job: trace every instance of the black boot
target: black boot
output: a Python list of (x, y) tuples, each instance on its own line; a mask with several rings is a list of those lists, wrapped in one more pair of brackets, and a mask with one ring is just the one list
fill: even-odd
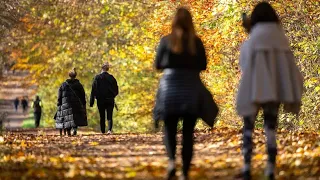
[(77, 134), (77, 128), (73, 128), (73, 136), (76, 136)]

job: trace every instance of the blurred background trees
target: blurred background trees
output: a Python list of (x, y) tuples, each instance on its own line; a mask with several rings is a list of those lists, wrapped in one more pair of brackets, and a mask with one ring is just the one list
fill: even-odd
[[(153, 64), (156, 47), (161, 37), (170, 32), (170, 25), (175, 8), (181, 5), (189, 7), (193, 14), (194, 20), (198, 34), (203, 40), (206, 47), (209, 62), (208, 69), (202, 73), (202, 79), (213, 94), (222, 110), (219, 118), (218, 125), (225, 126), (241, 126), (241, 121), (235, 112), (234, 99), (240, 75), (238, 64), (239, 50), (241, 43), (248, 37), (241, 26), (241, 13), (251, 11), (256, 2), (247, 0), (229, 1), (208, 0), (204, 1), (189, 0), (173, 1), (142, 0), (138, 1), (82, 0), (30, 0), (16, 1), (12, 0), (1, 3), (0, 7), (5, 9), (1, 14), (0, 20), (1, 28), (5, 29), (0, 35), (3, 39), (0, 44), (1, 62), (17, 62), (13, 68), (22, 69), (27, 69), (32, 73), (30, 82), (38, 84), (38, 91), (44, 102), (45, 121), (53, 125), (53, 117), (56, 107), (57, 90), (60, 85), (67, 77), (67, 72), (75, 66), (79, 72), (79, 79), (84, 85), (88, 98), (90, 94), (92, 80), (95, 74), (99, 73), (101, 64), (105, 61), (109, 61), (112, 65), (111, 72), (119, 80), (120, 94), (116, 100), (120, 110), (115, 112), (115, 129), (123, 131), (149, 131), (152, 127), (152, 108), (160, 74), (154, 71)], [(299, 66), (305, 77), (305, 93), (302, 110), (299, 118), (289, 115), (280, 115), (281, 127), (294, 129), (301, 128), (319, 130), (320, 106), (319, 92), (320, 88), (320, 59), (319, 55), (320, 41), (320, 3), (314, 0), (298, 1), (283, 0), (281, 1), (270, 1), (278, 12), (295, 54)], [(98, 127), (98, 113), (96, 108), (89, 108), (89, 124), (93, 127)], [(2, 68), (5, 63), (0, 63)]]

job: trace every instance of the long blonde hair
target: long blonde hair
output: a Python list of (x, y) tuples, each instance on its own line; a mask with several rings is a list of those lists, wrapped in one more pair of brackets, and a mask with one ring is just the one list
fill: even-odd
[[(170, 40), (171, 50), (176, 53), (181, 53), (182, 51), (186, 51), (193, 55), (196, 53), (196, 46), (195, 41), (196, 35), (193, 23), (191, 14), (186, 8), (182, 7), (178, 8), (172, 23), (172, 29), (170, 37)], [(187, 40), (187, 49), (183, 49), (183, 40)]]

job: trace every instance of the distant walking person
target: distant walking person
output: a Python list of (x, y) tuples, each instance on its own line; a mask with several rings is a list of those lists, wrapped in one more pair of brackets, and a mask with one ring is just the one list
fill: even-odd
[[(214, 102), (210, 93), (205, 87), (200, 78), (200, 72), (206, 69), (207, 63), (206, 55), (204, 46), (201, 40), (196, 34), (192, 20), (192, 16), (188, 10), (184, 8), (179, 8), (176, 13), (172, 25), (172, 30), (170, 34), (162, 38), (158, 47), (155, 62), (156, 69), (163, 70), (163, 75), (160, 81), (154, 112), (154, 117), (155, 121), (164, 120), (164, 139), (168, 157), (169, 157), (169, 162), (167, 175), (167, 179), (176, 179), (176, 170), (175, 159), (177, 140), (176, 142), (177, 127), (180, 118), (183, 118), (183, 137), (182, 141), (183, 147), (182, 149), (183, 171), (181, 178), (185, 180), (189, 178), (188, 174), (193, 154), (193, 133), (197, 118), (200, 117), (205, 120), (202, 116), (202, 106), (206, 114), (210, 111), (217, 111), (217, 107), (209, 106), (205, 106), (209, 100), (213, 106)], [(211, 121), (215, 118), (216, 114), (212, 117)]]
[(266, 137), (268, 160), (265, 174), (268, 179), (275, 179), (276, 156), (277, 152), (276, 131), (278, 123), (278, 113), (280, 104), (284, 104), (284, 110), (297, 114), (300, 109), (303, 90), (303, 79), (301, 73), (296, 65), (294, 56), (290, 48), (290, 44), (280, 23), (278, 16), (272, 6), (266, 2), (261, 2), (256, 5), (249, 20), (244, 19), (244, 26), (250, 34), (250, 38), (242, 46), (240, 52), (240, 65), (242, 74), (237, 97), (237, 111), (239, 115), (243, 116), (244, 125), (243, 132), (243, 145), (244, 167), (242, 173), (236, 176), (243, 179), (251, 179), (251, 160), (253, 145), (252, 140), (252, 136), (254, 129), (255, 120), (259, 110), (262, 109), (264, 114), (264, 126)]
[(39, 96), (36, 96), (35, 100), (33, 101), (33, 105), (32, 105), (34, 112), (35, 123), (35, 127), (38, 128), (40, 124), (41, 115), (42, 111), (42, 104)]
[(18, 110), (18, 108), (20, 101), (18, 97), (14, 100), (14, 105), (16, 113)]
[(113, 120), (113, 111), (115, 104), (115, 98), (118, 94), (118, 87), (116, 79), (110, 74), (108, 72), (110, 67), (109, 63), (104, 63), (102, 66), (102, 72), (99, 74), (95, 76), (92, 86), (91, 96), (90, 99), (90, 107), (93, 107), (95, 99), (97, 99), (97, 105), (99, 110), (100, 118), (100, 124), (101, 132), (105, 134), (105, 113), (107, 110), (108, 130), (107, 134), (112, 134)]
[(26, 115), (27, 115), (28, 107), (28, 102), (27, 97), (23, 97), (23, 99), (21, 101), (22, 108), (23, 110), (23, 114)]
[(86, 126), (88, 125), (87, 121), (86, 106), (85, 93), (84, 89), (82, 85), (78, 79), (76, 79), (77, 73), (75, 68), (68, 73), (70, 78), (63, 82), (59, 89), (58, 94), (58, 103), (57, 101), (58, 110), (55, 116), (56, 124), (56, 128), (60, 130), (60, 136), (63, 130), (67, 131), (68, 135), (71, 136), (71, 129), (73, 129), (73, 135), (77, 135), (77, 130), (78, 126)]

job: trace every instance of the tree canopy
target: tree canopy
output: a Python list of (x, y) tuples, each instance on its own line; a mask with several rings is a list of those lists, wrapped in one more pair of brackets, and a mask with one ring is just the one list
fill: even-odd
[[(15, 68), (31, 70), (32, 74), (32, 82), (37, 84), (40, 96), (44, 99), (45, 120), (53, 125), (53, 117), (56, 106), (57, 91), (59, 86), (67, 77), (67, 72), (75, 66), (79, 71), (79, 79), (83, 83), (88, 97), (90, 93), (93, 76), (100, 71), (100, 66), (104, 61), (108, 61), (112, 64), (111, 73), (119, 80), (120, 94), (116, 101), (120, 109), (116, 114), (116, 129), (128, 131), (149, 131), (152, 125), (151, 115), (154, 102), (154, 98), (160, 74), (154, 71), (153, 64), (156, 47), (161, 37), (170, 32), (172, 17), (176, 8), (180, 6), (186, 6), (191, 10), (197, 33), (202, 39), (205, 45), (209, 63), (208, 68), (202, 75), (203, 80), (213, 94), (221, 109), (218, 125), (225, 126), (239, 126), (241, 122), (234, 109), (234, 99), (238, 84), (240, 74), (238, 62), (240, 45), (248, 36), (241, 26), (241, 12), (250, 12), (256, 3), (249, 0), (229, 1), (208, 0), (202, 1), (189, 0), (173, 1), (142, 0), (138, 1), (124, 1), (96, 0), (92, 1), (78, 0), (44, 0), (40, 1), (24, 0), (18, 4), (23, 8), (24, 12), (20, 19), (19, 12), (13, 23), (18, 19), (19, 25), (11, 26), (3, 41), (7, 45), (0, 50), (7, 53), (10, 60), (16, 62)], [(280, 125), (287, 128), (301, 128), (319, 130), (320, 104), (319, 92), (320, 88), (319, 70), (320, 24), (320, 2), (311, 0), (303, 1), (282, 0), (284, 1), (270, 1), (279, 14), (283, 26), (288, 36), (298, 64), (305, 78), (305, 91), (302, 110), (298, 118), (292, 115), (280, 114)], [(98, 119), (97, 109), (89, 109), (90, 125), (96, 127)], [(0, 24), (7, 24), (0, 19)]]

